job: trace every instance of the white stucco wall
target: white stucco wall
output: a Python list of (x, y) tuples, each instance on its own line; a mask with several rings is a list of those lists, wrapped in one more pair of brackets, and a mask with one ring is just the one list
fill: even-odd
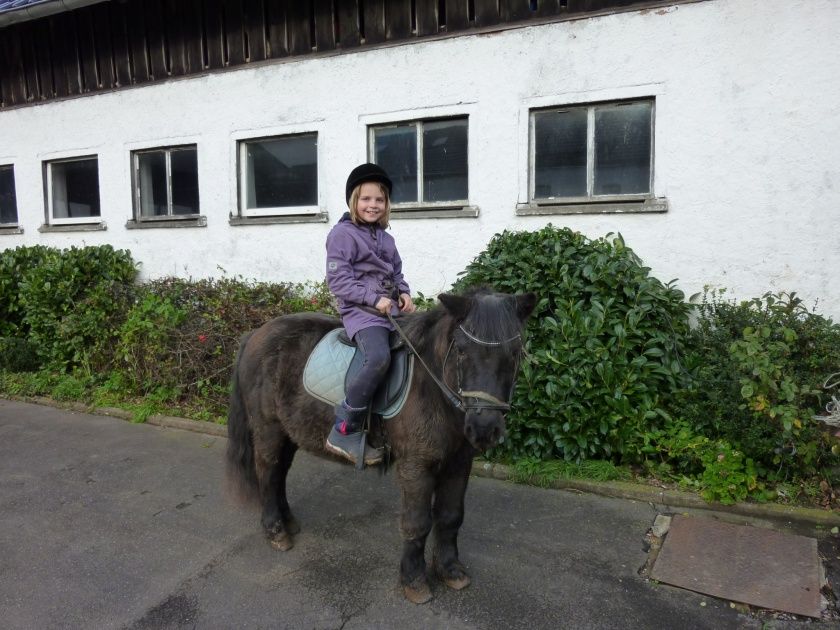
[[(297, 281), (322, 279), (324, 272), (323, 243), (330, 226), (343, 212), (344, 181), (350, 168), (366, 160), (367, 124), (449, 114), (469, 115), (469, 202), (481, 209), (478, 218), (391, 221), (410, 284), (428, 296), (446, 288), (495, 233), (505, 228), (537, 229), (549, 222), (579, 230), (592, 237), (618, 231), (661, 280), (675, 279), (688, 296), (708, 285), (727, 287), (735, 297), (753, 297), (770, 290), (795, 290), (822, 313), (840, 319), (840, 55), (835, 54), (840, 3), (834, 0), (710, 0), (696, 3), (279, 63), (0, 112), (0, 163), (15, 166), (21, 235), (0, 235), (0, 248), (37, 244), (60, 246), (107, 243), (131, 250), (145, 277), (238, 275), (262, 280)], [(655, 96), (655, 195), (669, 199), (667, 214), (516, 217), (515, 205), (527, 201), (528, 110), (532, 107), (636, 97)], [(319, 134), (319, 197), (331, 223), (229, 226), (228, 214), (236, 211), (236, 139), (314, 130)], [(204, 228), (127, 230), (124, 223), (131, 217), (130, 150), (188, 142), (197, 143), (201, 210), (209, 225)], [(42, 160), (93, 153), (98, 154), (102, 214), (106, 232), (38, 233), (44, 218)]]

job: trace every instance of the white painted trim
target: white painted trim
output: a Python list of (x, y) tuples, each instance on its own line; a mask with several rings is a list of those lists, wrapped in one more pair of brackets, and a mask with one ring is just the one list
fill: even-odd
[(411, 122), (416, 120), (468, 116), (475, 113), (477, 106), (476, 101), (465, 101), (455, 103), (443, 104), (425, 107), (415, 107), (360, 114), (358, 119), (365, 129), (371, 125), (380, 125), (392, 123)]
[[(533, 160), (534, 132), (531, 117), (531, 110), (558, 108), (565, 106), (580, 106), (604, 102), (643, 99), (648, 98), (652, 99), (651, 191), (650, 197), (661, 197), (666, 195), (656, 187), (656, 156), (659, 148), (657, 117), (661, 99), (666, 94), (665, 83), (652, 83), (608, 88), (599, 88), (587, 91), (559, 92), (554, 94), (534, 96), (523, 98), (518, 109), (518, 135), (517, 152), (519, 156), (517, 204), (529, 204), (533, 198), (533, 185), (530, 174), (530, 166)], [(591, 133), (593, 126), (589, 119), (587, 134)], [(587, 187), (591, 182), (587, 173)], [(591, 162), (588, 155), (587, 163)]]
[[(46, 225), (76, 225), (102, 222), (102, 205), (99, 160), (99, 154), (87, 155), (79, 155), (68, 158), (58, 158), (45, 161), (41, 163), (45, 166), (44, 172), (45, 182), (46, 206)], [(59, 218), (54, 216), (53, 199), (53, 191), (52, 168), (54, 164), (88, 161), (95, 160), (97, 165), (97, 194), (100, 204), (100, 214), (92, 217), (77, 217)]]
[[(325, 212), (325, 194), (321, 179), (324, 155), (324, 119), (318, 119), (314, 122), (249, 129), (241, 129), (231, 133), (231, 154), (230, 171), (232, 179), (231, 188), (233, 215), (241, 218), (301, 215), (313, 215)], [(250, 141), (267, 140), (289, 136), (316, 134), (316, 171), (317, 205), (311, 206), (298, 206), (271, 208), (247, 208), (247, 191), (244, 184), (245, 175), (244, 168), (244, 146)]]
[(49, 151), (36, 153), (36, 158), (42, 162), (49, 162), (79, 160), (94, 157), (98, 159), (100, 153), (105, 147), (104, 143), (96, 145)]
[(170, 136), (140, 140), (128, 141), (123, 144), (124, 149), (129, 152), (135, 152), (147, 150), (164, 149), (188, 145), (200, 145), (206, 136), (191, 134), (182, 136)]
[[(365, 124), (364, 128), (367, 151), (366, 161), (373, 161), (374, 136), (373, 127), (391, 127), (415, 125), (416, 146), (417, 180), (416, 201), (411, 201), (400, 204), (392, 204), (392, 208), (396, 210), (411, 208), (416, 209), (433, 210), (437, 207), (469, 206), (469, 199), (457, 200), (449, 200), (442, 202), (428, 202), (421, 200), (423, 195), (424, 163), (423, 159), (425, 123), (445, 119), (465, 119), (467, 127), (467, 191), (469, 196), (471, 189), (471, 178), (472, 130), (473, 124), (470, 114), (462, 109), (458, 110), (452, 108), (459, 106), (444, 106), (440, 108), (427, 108), (423, 110), (411, 110), (412, 113), (422, 111), (434, 111), (436, 115), (428, 116), (414, 116), (410, 118), (376, 123), (370, 122)], [(441, 114), (441, 108), (452, 113)]]
[(624, 86), (608, 88), (600, 88), (584, 91), (559, 92), (550, 94), (538, 95), (523, 98), (521, 102), (524, 109), (532, 109), (558, 107), (566, 105), (580, 105), (592, 103), (627, 100), (664, 95), (666, 91), (664, 82)]

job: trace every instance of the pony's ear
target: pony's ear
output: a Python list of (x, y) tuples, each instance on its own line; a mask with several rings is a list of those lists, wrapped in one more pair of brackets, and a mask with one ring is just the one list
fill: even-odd
[(533, 293), (529, 292), (529, 293), (515, 295), (517, 308), (517, 313), (521, 321), (523, 321), (532, 313), (537, 301), (537, 296)]
[(472, 305), (472, 298), (450, 294), (438, 294), (438, 299), (452, 316), (457, 320), (463, 320), (469, 312)]

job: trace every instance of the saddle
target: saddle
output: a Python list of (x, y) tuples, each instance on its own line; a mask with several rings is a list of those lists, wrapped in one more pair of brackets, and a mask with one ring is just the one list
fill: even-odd
[[(359, 370), (363, 362), (363, 355), (358, 350), (354, 342), (348, 337), (344, 328), (336, 328), (325, 335), (313, 350), (307, 360), (303, 374), (303, 384), (306, 391), (315, 398), (331, 405), (336, 405), (345, 399), (346, 384)], [(391, 361), (388, 372), (375, 393), (371, 403), (371, 412), (387, 419), (397, 415), (401, 410), (408, 396), (413, 370), (413, 357), (397, 333), (393, 330), (390, 335)]]

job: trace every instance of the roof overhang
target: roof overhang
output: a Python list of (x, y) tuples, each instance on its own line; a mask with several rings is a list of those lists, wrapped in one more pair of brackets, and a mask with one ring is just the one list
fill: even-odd
[(16, 23), (33, 20), (51, 15), (69, 11), (86, 6), (103, 2), (104, 0), (21, 0), (17, 2), (0, 2), (0, 28)]

